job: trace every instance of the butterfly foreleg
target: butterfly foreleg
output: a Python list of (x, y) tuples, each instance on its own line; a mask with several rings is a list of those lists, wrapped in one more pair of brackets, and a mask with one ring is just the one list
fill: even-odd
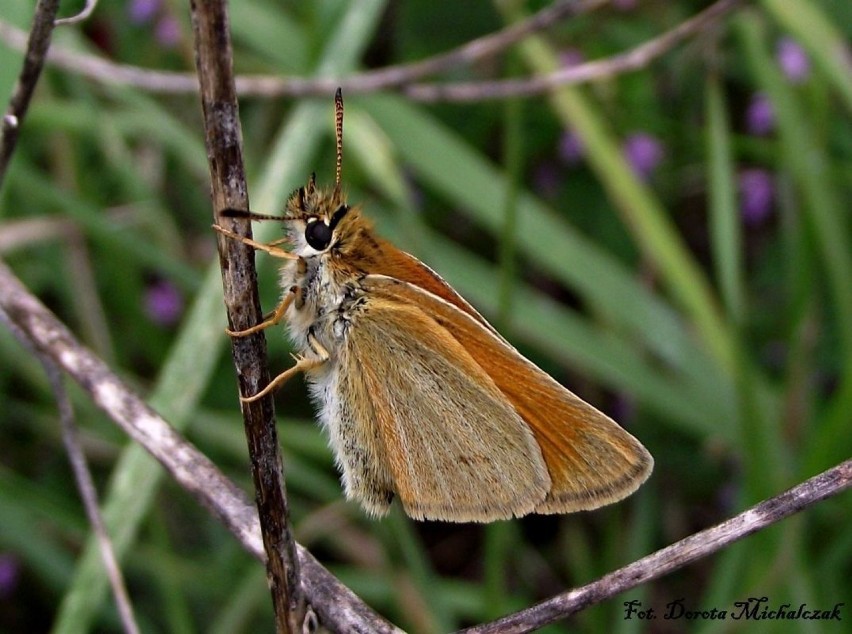
[(280, 239), (268, 244), (262, 243), (235, 233), (215, 223), (212, 228), (223, 235), (227, 237), (252, 247), (257, 250), (263, 251), (275, 257), (286, 259), (298, 259), (299, 256), (286, 250), (275, 246), (283, 241)]
[(262, 322), (246, 329), (237, 331), (226, 329), (226, 333), (233, 337), (244, 337), (260, 331), (277, 324), (282, 320), (284, 315), (291, 304), (297, 299), (300, 294), (294, 286), (284, 297), (274, 311), (264, 318)]
[(331, 356), (324, 346), (321, 345), (314, 335), (309, 333), (308, 336), (308, 344), (311, 349), (317, 356), (315, 357), (307, 357), (300, 354), (296, 354), (292, 355), (297, 364), (286, 370), (274, 378), (268, 385), (255, 395), (248, 397), (240, 397), (241, 402), (248, 403), (253, 402), (267, 395), (281, 387), (284, 383), (298, 373), (312, 370), (326, 363)]

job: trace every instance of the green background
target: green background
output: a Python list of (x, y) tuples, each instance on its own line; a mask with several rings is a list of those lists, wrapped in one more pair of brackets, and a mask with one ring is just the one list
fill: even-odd
[[(399, 513), (375, 522), (344, 500), (330, 454), (299, 380), (276, 396), (288, 489), (297, 538), (371, 606), (409, 632), (443, 632), (497, 617), (581, 584), (740, 511), (844, 460), (852, 453), (852, 253), (848, 211), (852, 181), (852, 79), (848, 58), (852, 13), (844, 0), (765, 0), (752, 3), (643, 70), (545, 96), (498, 101), (422, 104), (393, 93), (346, 96), (344, 179), (352, 202), (362, 202), (380, 232), (437, 270), (537, 364), (639, 437), (656, 458), (655, 473), (637, 494), (614, 507), (567, 517), (534, 517), (487, 526), (410, 522)], [(95, 80), (50, 65), (40, 83), (0, 196), (0, 256), (79, 337), (248, 492), (251, 485), (221, 300), (199, 101), (195, 94), (166, 94)], [(145, 632), (270, 632), (271, 607), (262, 567), (71, 385), (75, 412), (116, 540), (140, 624)], [(120, 629), (61, 445), (55, 405), (41, 368), (4, 329), (0, 336), (0, 554), (19, 574), (0, 601), (0, 631), (111, 632)], [(848, 497), (828, 501), (703, 561), (598, 606), (546, 631), (596, 632), (841, 631), (839, 623), (625, 620), (624, 602), (635, 599), (661, 614), (668, 602), (683, 598), (688, 609), (727, 609), (751, 596), (827, 609), (852, 598), (852, 513)], [(500, 28), (544, 3), (336, 1), (306, 3), (241, 0), (230, 7), (237, 74), (335, 76), (427, 58)], [(273, 214), (313, 170), (327, 184), (334, 173), (332, 100), (243, 97), (241, 114), (252, 209)], [(593, 60), (628, 50), (693, 15), (709, 3), (651, 1), (631, 9), (613, 6), (567, 21), (497, 57), (454, 69), (434, 81), (480, 80), (547, 73), (568, 49)], [(128, 2), (103, 0), (86, 24), (58, 29), (53, 44), (135, 67), (193, 72), (188, 3), (166, 0), (150, 21), (131, 21)], [(772, 174), (775, 199), (761, 222), (745, 222), (739, 206), (739, 175), (756, 167)], [(648, 179), (637, 178), (622, 152), (625, 139), (638, 132), (654, 135), (665, 154)], [(146, 297), (155, 281), (173, 285), (186, 307), (179, 321), (164, 324), (146, 312)], [(778, 42), (791, 36), (807, 53), (812, 68), (803, 82), (791, 82), (777, 65)], [(745, 113), (756, 92), (770, 99), (776, 122), (769, 135), (749, 134)], [(21, 52), (0, 44), (0, 97), (9, 95), (21, 64)], [(27, 29), (34, 2), (4, 0), (0, 20)], [(260, 255), (261, 293), (267, 310), (277, 302), (274, 262)], [(267, 332), (273, 374), (291, 363), (283, 331)], [(583, 139), (584, 155), (576, 165), (560, 159), (559, 146), (566, 129)], [(178, 40), (167, 47), (158, 38), (165, 19), (178, 26)], [(255, 227), (262, 239), (274, 239), (277, 226)]]

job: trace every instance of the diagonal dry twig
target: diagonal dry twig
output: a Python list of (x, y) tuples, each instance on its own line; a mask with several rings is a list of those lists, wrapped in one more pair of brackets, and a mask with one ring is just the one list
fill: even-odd
[(412, 99), (427, 102), (467, 102), (516, 97), (529, 97), (549, 92), (559, 87), (611, 78), (617, 75), (642, 69), (689, 37), (701, 32), (741, 4), (745, 0), (719, 0), (711, 6), (668, 31), (626, 52), (602, 59), (579, 64), (537, 77), (491, 81), (482, 81), (424, 84), (414, 84), (403, 87), (402, 92)]
[[(606, 4), (606, 0), (560, 0), (522, 22), (473, 40), (450, 51), (419, 61), (361, 73), (343, 79), (260, 76), (244, 76), (236, 78), (238, 93), (244, 96), (288, 96), (292, 97), (327, 96), (340, 86), (346, 93), (372, 92), (408, 84), (419, 78), (435, 74), (497, 54), (531, 33), (542, 30), (567, 17), (581, 14)], [(130, 85), (157, 93), (191, 93), (198, 90), (196, 76), (191, 73), (152, 70), (124, 64), (118, 64), (95, 55), (77, 52), (60, 46), (51, 49), (49, 61), (56, 66), (101, 82)], [(12, 47), (23, 48), (27, 34), (0, 20), (0, 38)]]
[(591, 605), (599, 603), (625, 591), (660, 577), (699, 560), (733, 543), (780, 521), (820, 501), (840, 493), (852, 486), (852, 458), (802, 483), (783, 493), (758, 504), (722, 523), (688, 537), (619, 569), (587, 585), (556, 596), (532, 607), (494, 621), (462, 630), (466, 634), (515, 634), (532, 631), (568, 617)]
[[(245, 76), (235, 78), (240, 95), (304, 97), (309, 96), (327, 96), (340, 86), (346, 93), (369, 92), (405, 85), (425, 76), (432, 75), (496, 55), (531, 33), (542, 30), (569, 16), (579, 15), (606, 4), (608, 0), (559, 0), (523, 21), (491, 34), (473, 40), (450, 51), (419, 61), (361, 73), (338, 80), (327, 78), (285, 78), (270, 76)], [(194, 93), (198, 88), (196, 75), (189, 73), (151, 70), (129, 65), (115, 63), (95, 55), (77, 52), (60, 46), (52, 49), (49, 55), (50, 62), (56, 66), (101, 82), (130, 85), (153, 92), (168, 93)], [(25, 33), (0, 20), (0, 38), (10, 46), (23, 48), (26, 37)]]
[[(214, 464), (172, 428), (94, 354), (79, 343), (66, 326), (29, 292), (6, 265), (0, 262), (0, 308), (38, 351), (49, 357), (87, 392), (94, 403), (131, 437), (159, 461), (174, 480), (222, 523), (252, 555), (262, 561), (265, 557), (257, 512), (246, 499), (242, 490), (224, 476)], [(297, 545), (303, 588), (308, 599), (325, 626), (341, 632), (362, 632), (391, 633), (399, 631), (381, 618), (315, 560), (306, 549)]]
[[(47, 374), (59, 410), (63, 441), (87, 515), (98, 542), (106, 572), (124, 629), (131, 634), (136, 634), (139, 630), (115, 552), (99, 509), (96, 490), (78, 438), (72, 406), (63, 385), (61, 373), (53, 360), (47, 355), (34, 348), (20, 328), (9, 320), (5, 312), (0, 310), (0, 319), (5, 322), (15, 337), (34, 352), (41, 362)], [(0, 184), (1, 186), (10, 160), (17, 146), (20, 129), (42, 70), (54, 27), (61, 22), (55, 19), (58, 9), (59, 1), (47, 0), (37, 3), (24, 62), (2, 123), (2, 136), (0, 140)]]

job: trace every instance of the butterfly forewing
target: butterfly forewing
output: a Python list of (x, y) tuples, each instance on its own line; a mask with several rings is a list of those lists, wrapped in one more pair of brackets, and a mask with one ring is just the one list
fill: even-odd
[[(371, 296), (348, 334), (345, 352), (361, 371), (349, 374), (342, 390), (369, 393), (372, 411), (364, 409), (360, 416), (372, 416), (370, 423), (375, 424), (396, 492), (411, 517), (460, 521), (487, 521), (525, 515), (544, 501), (551, 484), (541, 453), (532, 433), (480, 366), (451, 335), (415, 304)], [(493, 440), (483, 446), (483, 438)]]
[(609, 418), (571, 393), (472, 317), (447, 301), (415, 285), (385, 276), (371, 275), (363, 283), (372, 295), (386, 298), (390, 303), (414, 305), (435, 324), (435, 328), (450, 335), (494, 384), (507, 404), (515, 411), (532, 432), (542, 453), (551, 481), (547, 498), (536, 505), (535, 511), (541, 513), (563, 513), (596, 508), (623, 498), (635, 490), (649, 475), (653, 462), (650, 455), (639, 442)]
[(383, 275), (411, 284), (428, 292), (444, 300), (470, 316), (493, 334), (502, 340), (502, 336), (457, 292), (432, 269), (413, 256), (402, 251), (386, 241), (377, 238), (383, 256), (376, 266), (370, 267), (370, 274)]

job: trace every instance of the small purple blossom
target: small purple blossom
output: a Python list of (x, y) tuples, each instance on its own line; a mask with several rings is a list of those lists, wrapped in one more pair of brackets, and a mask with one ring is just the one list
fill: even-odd
[(562, 68), (569, 68), (580, 65), (585, 61), (585, 57), (582, 51), (576, 48), (566, 48), (559, 53), (559, 62)]
[(174, 48), (180, 41), (182, 33), (180, 24), (177, 19), (170, 15), (165, 15), (157, 21), (154, 31), (156, 40), (163, 46), (167, 48)]
[(183, 313), (184, 306), (183, 297), (175, 286), (168, 281), (160, 280), (149, 285), (145, 293), (145, 311), (149, 318), (155, 323), (162, 326), (169, 326), (175, 324)]
[(580, 164), (585, 156), (585, 146), (580, 136), (573, 131), (569, 130), (564, 133), (561, 138), (559, 143), (558, 152), (561, 161), (567, 165), (572, 167)]
[(739, 196), (740, 210), (745, 224), (753, 226), (758, 225), (767, 219), (772, 211), (775, 194), (775, 187), (773, 175), (767, 170), (756, 168), (743, 170), (739, 176)]
[(623, 154), (639, 178), (643, 180), (648, 180), (665, 156), (664, 148), (658, 138), (643, 132), (630, 134), (623, 143)]
[(4, 599), (12, 595), (17, 585), (20, 575), (20, 562), (15, 556), (9, 553), (2, 553), (0, 556), (0, 599)]
[(808, 55), (798, 42), (789, 37), (785, 37), (779, 40), (776, 50), (776, 58), (779, 65), (786, 76), (792, 83), (797, 84), (804, 82), (808, 77), (810, 73), (810, 61)]
[(129, 21), (134, 24), (145, 24), (151, 22), (161, 9), (162, 0), (130, 0), (127, 9)]
[(749, 133), (756, 136), (764, 136), (772, 132), (775, 126), (775, 116), (774, 109), (770, 100), (763, 93), (755, 93), (747, 107), (746, 114), (746, 128)]

